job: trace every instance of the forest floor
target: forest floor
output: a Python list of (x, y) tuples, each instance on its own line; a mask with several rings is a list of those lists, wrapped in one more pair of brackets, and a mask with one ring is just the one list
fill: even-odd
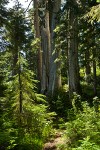
[(43, 150), (62, 150), (58, 148), (60, 148), (60, 145), (65, 145), (65, 143), (66, 143), (64, 138), (62, 137), (63, 133), (63, 131), (57, 132), (59, 131), (57, 131), (53, 139), (50, 139), (46, 144), (45, 142)]

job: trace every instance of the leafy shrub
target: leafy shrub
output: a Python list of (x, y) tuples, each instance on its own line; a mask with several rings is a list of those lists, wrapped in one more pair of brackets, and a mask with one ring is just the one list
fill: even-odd
[(82, 142), (81, 145), (77, 148), (72, 148), (72, 150), (100, 150), (100, 146), (95, 144), (95, 143), (90, 142), (90, 138), (89, 137), (85, 138), (85, 139), (80, 142)]
[(94, 107), (91, 107), (91, 109), (85, 101), (82, 105), (83, 105), (83, 111), (78, 110), (76, 114), (73, 115), (75, 116), (74, 119), (69, 121), (70, 122), (65, 123), (66, 131), (65, 130), (65, 135), (67, 143), (68, 143), (66, 147), (75, 148), (79, 150), (84, 150), (82, 149), (89, 150), (89, 147), (92, 147), (93, 149), (94, 150), (99, 150), (99, 148), (98, 148), (100, 144), (100, 115), (99, 111), (97, 112), (96, 112)]

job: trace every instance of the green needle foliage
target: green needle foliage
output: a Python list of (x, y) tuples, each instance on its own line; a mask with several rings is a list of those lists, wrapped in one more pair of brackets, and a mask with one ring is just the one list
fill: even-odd
[(28, 69), (28, 65), (24, 55), (23, 53), (19, 52), (18, 56), (18, 60), (16, 66), (16, 75), (12, 76), (11, 75), (11, 70), (8, 71), (6, 81), (7, 89), (5, 92), (4, 104), (2, 110), (3, 114), (4, 114), (0, 120), (2, 124), (2, 130), (0, 130), (1, 134), (0, 135), (0, 145), (2, 145), (6, 148), (8, 149), (12, 149), (16, 147), (15, 149), (22, 150), (29, 149), (31, 150), (34, 146), (34, 150), (42, 149), (42, 145), (45, 140), (49, 135), (51, 131), (52, 123), (51, 118), (52, 114), (48, 113), (47, 110), (47, 106), (45, 106), (46, 102), (45, 103), (45, 98), (42, 94), (37, 94), (37, 90), (36, 85), (38, 81), (34, 80), (34, 73), (30, 70)]

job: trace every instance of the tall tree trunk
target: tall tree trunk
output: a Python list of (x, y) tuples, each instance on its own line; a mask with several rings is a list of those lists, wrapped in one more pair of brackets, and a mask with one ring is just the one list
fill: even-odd
[(69, 86), (69, 98), (72, 98), (73, 92), (79, 93), (80, 89), (80, 84), (79, 73), (78, 58), (78, 36), (77, 27), (78, 23), (77, 18), (77, 14), (76, 14), (74, 6), (76, 3), (76, 2), (77, 1), (73, 0), (73, 4), (75, 4), (72, 6), (69, 6), (68, 11), (68, 18), (67, 16), (68, 24), (68, 31), (67, 35), (68, 45), (68, 70)]
[(58, 11), (59, 12), (61, 5), (61, 0), (54, 0), (56, 1), (51, 1), (53, 7), (52, 9), (50, 21), (51, 21), (50, 27), (52, 28), (50, 28), (51, 34), (51, 46), (50, 61), (50, 66), (49, 81), (50, 81), (49, 84), (48, 92), (53, 94), (53, 93), (56, 87), (57, 88), (61, 87), (61, 76), (60, 72), (58, 75), (57, 73), (59, 68), (57, 67), (60, 67), (60, 62), (58, 66), (55, 62), (55, 60), (60, 53), (56, 54), (56, 53), (53, 54), (55, 47), (54, 37), (55, 33), (54, 35), (54, 30), (56, 27), (57, 23), (57, 19), (56, 19)]
[[(50, 34), (49, 19), (49, 12), (50, 11), (46, 10), (45, 15), (45, 26), (42, 27), (42, 35), (41, 33), (42, 41), (42, 45), (43, 57), (43, 61), (42, 66), (43, 64), (42, 69), (43, 67), (42, 72), (42, 81), (41, 84), (42, 82), (41, 87), (41, 92), (45, 94), (47, 93), (49, 82), (49, 70), (50, 56), (51, 45), (50, 44)], [(47, 3), (46, 4), (47, 6)]]
[[(34, 1), (34, 22), (35, 34), (35, 38), (41, 39), (40, 38), (40, 30), (39, 25), (40, 27), (39, 21), (38, 8), (39, 4), (38, 0), (34, 0), (33, 3)], [(37, 63), (38, 68), (37, 71), (38, 75), (38, 79), (40, 83), (39, 84), (39, 88), (38, 86), (40, 92), (41, 87), (41, 83), (42, 69), (42, 54), (40, 41), (38, 45), (38, 50)]]

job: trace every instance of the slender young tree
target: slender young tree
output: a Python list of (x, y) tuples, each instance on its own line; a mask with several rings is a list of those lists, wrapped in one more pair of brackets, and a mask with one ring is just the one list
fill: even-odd
[[(28, 123), (27, 121), (28, 117), (24, 118), (27, 113), (28, 110), (30, 114), (31, 112), (32, 111), (27, 109), (30, 107), (35, 109), (35, 105), (36, 105), (42, 101), (44, 97), (40, 94), (37, 94), (37, 90), (36, 85), (38, 83), (35, 79), (34, 81), (34, 75), (33, 71), (29, 69), (29, 66), (26, 59), (26, 50), (25, 48), (27, 40), (26, 33), (27, 31), (28, 33), (27, 26), (23, 9), (19, 6), (19, 3), (17, 3), (10, 13), (11, 15), (9, 18), (9, 22), (7, 28), (7, 38), (10, 44), (10, 45), (6, 51), (6, 55), (7, 57), (6, 62), (8, 71), (8, 75), (6, 80), (8, 87), (6, 94), (7, 94), (6, 99), (10, 105), (11, 107), (11, 109), (9, 109), (9, 113), (13, 112), (13, 114), (11, 115), (13, 119), (17, 119), (16, 122), (19, 128), (26, 124), (26, 127)], [(15, 47), (16, 45), (17, 47), (17, 48)], [(19, 133), (20, 135), (20, 130)]]

